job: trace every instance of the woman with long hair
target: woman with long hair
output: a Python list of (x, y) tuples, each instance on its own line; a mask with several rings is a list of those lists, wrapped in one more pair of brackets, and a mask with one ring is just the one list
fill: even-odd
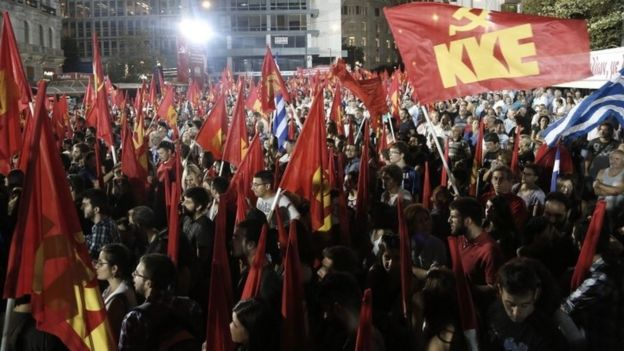
[(242, 300), (237, 303), (233, 309), (232, 316), (232, 321), (230, 324), (230, 330), (233, 342), (238, 345), (237, 351), (280, 351), (280, 342), (279, 332), (280, 328), (276, 315), (267, 304), (260, 300), (251, 298), (253, 299)]

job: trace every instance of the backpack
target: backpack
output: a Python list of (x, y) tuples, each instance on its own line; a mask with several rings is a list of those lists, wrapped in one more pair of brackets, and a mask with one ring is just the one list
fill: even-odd
[(152, 331), (153, 339), (148, 341), (149, 349), (160, 351), (200, 351), (202, 343), (197, 337), (192, 334), (186, 326), (184, 322), (180, 320), (171, 312), (157, 316), (153, 312), (153, 308), (149, 302), (147, 302), (135, 308), (145, 314), (153, 323)]

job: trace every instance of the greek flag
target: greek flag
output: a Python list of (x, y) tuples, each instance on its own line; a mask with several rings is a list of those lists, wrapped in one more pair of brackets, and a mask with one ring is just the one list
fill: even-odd
[(553, 147), (559, 138), (568, 137), (577, 137), (586, 134), (598, 125), (605, 119), (611, 115), (615, 116), (621, 124), (624, 124), (624, 69), (622, 69), (617, 76), (612, 79), (599, 89), (572, 108), (566, 117), (561, 119), (548, 127), (544, 133), (544, 138), (549, 147)]
[(551, 179), (550, 192), (555, 192), (557, 187), (557, 182), (560, 172), (560, 148), (561, 147), (557, 146), (556, 151), (553, 169)]
[(276, 108), (275, 114), (273, 122), (273, 129), (272, 127), (273, 135), (278, 139), (278, 148), (283, 151), (283, 145), (287, 139), (288, 135), (288, 123), (285, 103), (281, 95), (277, 94), (275, 98), (275, 102)]

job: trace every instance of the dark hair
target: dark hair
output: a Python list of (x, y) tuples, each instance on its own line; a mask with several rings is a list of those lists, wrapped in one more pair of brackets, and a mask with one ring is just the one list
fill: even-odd
[(380, 254), (386, 251), (391, 250), (396, 251), (400, 249), (400, 239), (399, 235), (392, 233), (386, 233), (381, 236), (381, 241), (379, 245), (379, 252)]
[(509, 167), (505, 165), (498, 165), (492, 170), (492, 174), (496, 172), (498, 172), (502, 173), (506, 181), (507, 180), (512, 181), (513, 179), (513, 172), (510, 167)]
[(318, 301), (322, 304), (329, 306), (337, 304), (344, 308), (353, 312), (357, 312), (359, 310), (362, 293), (354, 276), (345, 272), (329, 272), (320, 283), (318, 291)]
[(279, 349), (279, 333), (275, 332), (279, 329), (278, 320), (275, 313), (271, 309), (264, 301), (252, 298), (253, 299), (241, 300), (233, 307), (233, 313), (236, 313), (238, 320), (247, 331), (249, 338), (245, 350), (249, 351), (274, 350)]
[(140, 263), (143, 263), (145, 271), (145, 279), (151, 280), (153, 288), (157, 290), (166, 290), (171, 289), (176, 279), (176, 267), (170, 258), (164, 254), (156, 253), (144, 254), (140, 259)]
[(392, 180), (396, 183), (400, 185), (403, 179), (403, 172), (401, 168), (397, 165), (392, 164), (390, 165), (384, 166), (381, 170), (382, 175), (384, 173), (391, 177)]
[(194, 202), (195, 206), (201, 206), (203, 211), (207, 208), (210, 201), (210, 197), (207, 190), (202, 187), (191, 187), (184, 192), (184, 197), (189, 198)]
[(229, 181), (226, 177), (218, 176), (212, 180), (212, 185), (217, 192), (217, 193), (222, 194), (226, 192), (229, 186)]
[(131, 274), (133, 259), (130, 251), (125, 245), (118, 243), (112, 243), (114, 244), (109, 244), (102, 247), (101, 252), (103, 252), (110, 267), (117, 265), (118, 278), (122, 279), (127, 281), (131, 279)]
[(337, 245), (325, 248), (322, 253), (323, 257), (332, 260), (331, 271), (336, 272), (345, 272), (350, 273), (356, 276), (359, 274), (359, 262), (358, 258), (356, 254), (351, 248), (344, 246)]
[(570, 209), (570, 203), (568, 197), (566, 197), (563, 193), (556, 191), (558, 192), (550, 192), (545, 198), (545, 203), (549, 201), (559, 202), (563, 204), (565, 206), (566, 210)]
[(530, 264), (526, 263), (529, 259), (523, 257), (519, 257), (511, 260), (506, 263), (499, 269), (497, 282), (500, 288), (504, 289), (508, 293), (512, 295), (523, 295), (529, 293), (534, 293), (537, 289), (541, 287), (541, 282), (537, 273)]
[(488, 133), (484, 135), (484, 142), (489, 142), (498, 143), (501, 141), (496, 133)]
[(161, 148), (171, 151), (169, 152), (173, 152), (175, 149), (174, 145), (172, 142), (164, 140), (160, 142), (157, 149), (161, 149)]
[(19, 169), (12, 169), (8, 174), (6, 178), (6, 180), (8, 184), (8, 188), (11, 189), (17, 187), (23, 187), (24, 182), (24, 178), (25, 176), (23, 171)]
[(406, 156), (407, 156), (409, 149), (408, 145), (405, 143), (401, 141), (399, 141), (390, 146), (389, 149), (396, 149), (402, 154)]
[(423, 213), (430, 217), (430, 211), (421, 204), (411, 204), (406, 207), (403, 210), (404, 217), (408, 228), (410, 229), (414, 228), (417, 223), (416, 218), (418, 214)]
[[(428, 272), (422, 292), (424, 305), (423, 316), (427, 324), (425, 332), (428, 340), (429, 339), (443, 330), (450, 324), (458, 326), (459, 317), (455, 278), (453, 273), (448, 269), (442, 268), (432, 270)], [(456, 328), (456, 331), (460, 329)]]
[(247, 219), (242, 221), (237, 225), (238, 233), (248, 242), (254, 242), (257, 246), (262, 230), (263, 224), (264, 224), (261, 220), (255, 219)]
[(534, 164), (530, 163), (524, 165), (523, 170), (525, 169), (529, 169), (532, 170), (535, 175), (539, 177), (540, 176), (541, 168), (538, 166)]
[(480, 224), (482, 223), (484, 213), (483, 208), (476, 199), (468, 197), (460, 197), (449, 204), (449, 209), (458, 211), (462, 217), (467, 218), (471, 218), (475, 223)]
[(273, 173), (271, 171), (267, 170), (263, 170), (254, 174), (254, 178), (258, 178), (262, 180), (262, 182), (270, 185), (273, 183), (274, 177)]
[(90, 203), (93, 208), (99, 208), (100, 214), (106, 215), (110, 215), (110, 208), (108, 204), (108, 200), (106, 194), (103, 190), (99, 189), (87, 189), (83, 194), (83, 199), (88, 199)]
[(149, 229), (154, 227), (155, 223), (155, 218), (153, 210), (147, 206), (137, 206), (132, 209), (132, 220), (134, 224), (140, 228), (145, 229)]

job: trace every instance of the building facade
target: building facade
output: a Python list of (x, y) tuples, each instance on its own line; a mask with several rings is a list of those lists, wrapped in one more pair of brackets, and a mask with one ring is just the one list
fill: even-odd
[(64, 59), (63, 51), (61, 49), (61, 37), (62, 19), (59, 12), (59, 4), (57, 0), (0, 0), (0, 10), (9, 14), (27, 78), (32, 84), (45, 77), (49, 77), (56, 73), (60, 73)]

